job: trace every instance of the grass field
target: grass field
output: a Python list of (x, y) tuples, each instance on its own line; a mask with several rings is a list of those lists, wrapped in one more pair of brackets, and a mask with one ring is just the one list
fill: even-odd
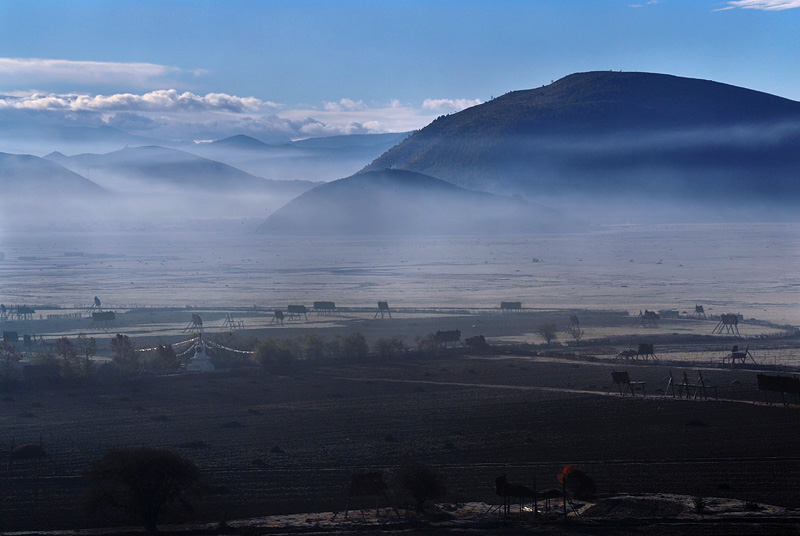
[[(0, 428), (5, 441), (36, 442), (41, 434), (49, 459), (42, 473), (23, 466), (0, 478), (2, 530), (69, 528), (126, 523), (125, 517), (86, 517), (80, 508), (85, 484), (80, 473), (111, 446), (145, 445), (173, 449), (196, 462), (214, 492), (197, 499), (195, 519), (212, 522), (260, 515), (342, 510), (351, 472), (377, 468), (389, 475), (406, 459), (417, 459), (436, 468), (447, 481), (447, 502), (497, 504), (493, 479), (501, 474), (541, 489), (557, 485), (555, 476), (565, 464), (578, 464), (597, 481), (598, 495), (664, 493), (718, 497), (791, 507), (800, 504), (800, 410), (793, 406), (755, 404), (755, 370), (682, 367), (687, 365), (624, 364), (596, 358), (614, 346), (600, 340), (573, 351), (535, 352), (522, 355), (445, 355), (435, 358), (362, 363), (332, 363), (299, 369), (291, 375), (273, 376), (254, 368), (207, 374), (146, 377), (117, 383), (16, 389), (2, 394)], [(693, 382), (700, 370), (710, 383), (711, 400), (661, 397), (670, 371), (679, 379), (685, 370)], [(622, 397), (611, 390), (610, 371), (626, 369), (634, 380), (645, 381), (649, 397)], [(456, 321), (406, 320), (404, 331)], [(496, 321), (478, 317), (484, 327)]]

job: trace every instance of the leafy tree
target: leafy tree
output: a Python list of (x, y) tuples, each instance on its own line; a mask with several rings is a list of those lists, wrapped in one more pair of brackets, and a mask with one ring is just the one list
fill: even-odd
[(356, 360), (362, 360), (368, 358), (369, 348), (364, 335), (359, 332), (355, 332), (340, 338), (339, 350), (342, 358)]
[(108, 507), (125, 511), (132, 517), (138, 519), (150, 534), (158, 534), (157, 524), (163, 515), (178, 505), (188, 508), (187, 495), (200, 490), (200, 471), (193, 462), (172, 451), (148, 447), (122, 448), (116, 447), (109, 449), (102, 458), (92, 463), (83, 475), (92, 483), (88, 493), (88, 505), (90, 513)]
[(92, 363), (91, 358), (96, 355), (97, 349), (97, 341), (92, 337), (88, 337), (83, 332), (77, 336), (75, 344), (76, 351), (82, 358), (82, 367), (84, 374), (88, 374), (91, 370), (91, 365)]
[(409, 493), (416, 503), (417, 512), (421, 513), (424, 512), (424, 505), (426, 501), (434, 499), (443, 495), (446, 490), (442, 477), (436, 472), (426, 465), (416, 460), (412, 460), (401, 465), (396, 476), (396, 484), (400, 490)]
[(110, 348), (113, 354), (113, 362), (122, 370), (129, 373), (134, 373), (138, 371), (139, 367), (139, 363), (133, 343), (127, 335), (117, 334), (110, 342)]
[(549, 346), (553, 340), (557, 338), (557, 331), (556, 327), (554, 323), (543, 323), (538, 326), (537, 331), (546, 341), (547, 345)]
[(178, 370), (180, 366), (180, 363), (174, 350), (171, 344), (167, 344), (165, 345), (158, 345), (157, 349), (158, 365), (161, 370), (170, 371)]
[(70, 340), (66, 337), (61, 337), (54, 342), (54, 352), (60, 360), (61, 373), (63, 377), (68, 378), (78, 376), (80, 365), (76, 349)]
[(301, 343), (301, 350), (302, 358), (308, 360), (320, 360), (324, 358), (327, 352), (325, 340), (316, 333), (312, 331), (307, 331), (304, 336)]

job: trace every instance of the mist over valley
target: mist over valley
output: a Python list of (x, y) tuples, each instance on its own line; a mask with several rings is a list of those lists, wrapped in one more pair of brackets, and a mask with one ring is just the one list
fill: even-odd
[(0, 533), (174, 534), (477, 534), (584, 533), (670, 535), (678, 532), (748, 536), (785, 532), (798, 524), (800, 423), (800, 107), (797, 79), (799, 4), (796, 0), (612, 3), (572, 2), (363, 2), (45, 3), (33, 0), (0, 4), (0, 28), (8, 57), (0, 57), (0, 335)]

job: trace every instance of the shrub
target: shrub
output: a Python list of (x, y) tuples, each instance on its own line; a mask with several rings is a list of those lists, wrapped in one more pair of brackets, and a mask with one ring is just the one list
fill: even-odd
[(430, 333), (417, 339), (417, 346), (420, 354), (425, 357), (436, 357), (439, 353), (440, 348), (435, 335), (435, 333)]
[(379, 338), (374, 341), (372, 345), (372, 351), (378, 358), (385, 359), (391, 359), (400, 356), (406, 351), (406, 347), (403, 342), (396, 338)]
[(557, 329), (554, 323), (542, 323), (537, 328), (537, 332), (545, 339), (547, 344), (550, 345), (553, 340), (557, 339)]
[(367, 358), (369, 353), (369, 349), (364, 335), (359, 332), (355, 332), (339, 338), (339, 349), (340, 357), (344, 359), (359, 360), (363, 360)]
[(271, 373), (284, 373), (290, 371), (296, 363), (297, 358), (294, 352), (290, 341), (283, 339), (278, 339), (266, 338), (256, 347), (254, 357), (256, 361), (266, 370)]
[(15, 379), (16, 367), (22, 357), (21, 353), (17, 351), (15, 347), (5, 341), (0, 340), (0, 359), (2, 359), (2, 369), (0, 369), (0, 375), (4, 381), (10, 381)]
[(696, 514), (701, 515), (705, 513), (707, 507), (707, 503), (704, 497), (699, 495), (695, 495), (692, 499), (693, 506)]
[(59, 359), (59, 363), (62, 377), (66, 378), (70, 378), (78, 376), (80, 371), (80, 365), (76, 349), (72, 343), (67, 337), (61, 337), (54, 342), (54, 352)]
[(173, 508), (177, 504), (189, 506), (184, 497), (189, 493), (199, 491), (200, 472), (194, 463), (171, 451), (147, 447), (112, 448), (100, 459), (92, 463), (83, 475), (92, 483), (88, 493), (88, 506), (91, 513), (106, 507), (123, 510), (134, 518), (138, 519), (149, 533), (158, 534), (157, 524), (162, 515)]
[(416, 510), (421, 513), (424, 512), (424, 505), (426, 501), (434, 499), (443, 495), (446, 490), (442, 477), (436, 472), (424, 464), (418, 461), (408, 461), (399, 467), (396, 477), (396, 487), (402, 492), (408, 493), (416, 503)]
[(585, 498), (592, 497), (596, 490), (596, 486), (594, 480), (583, 471), (581, 467), (570, 465), (566, 465), (557, 477), (558, 482), (564, 484), (567, 490), (576, 497), (581, 498)]
[(136, 373), (139, 368), (139, 360), (133, 344), (127, 335), (117, 334), (110, 342), (110, 346), (113, 356), (113, 363), (122, 371), (131, 374)]
[(313, 331), (310, 331), (305, 333), (300, 343), (302, 358), (307, 360), (316, 361), (324, 359), (328, 351), (326, 347), (326, 341)]
[(93, 367), (91, 359), (97, 353), (97, 345), (96, 340), (92, 337), (87, 337), (84, 333), (80, 333), (77, 337), (75, 343), (75, 347), (78, 354), (82, 357), (81, 367), (83, 375), (90, 374), (92, 371)]

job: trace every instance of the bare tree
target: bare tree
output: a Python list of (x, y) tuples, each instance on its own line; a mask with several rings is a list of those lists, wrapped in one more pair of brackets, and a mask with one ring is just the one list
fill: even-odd
[(569, 333), (575, 341), (576, 345), (580, 345), (580, 341), (585, 333), (579, 326), (574, 325), (569, 329)]

